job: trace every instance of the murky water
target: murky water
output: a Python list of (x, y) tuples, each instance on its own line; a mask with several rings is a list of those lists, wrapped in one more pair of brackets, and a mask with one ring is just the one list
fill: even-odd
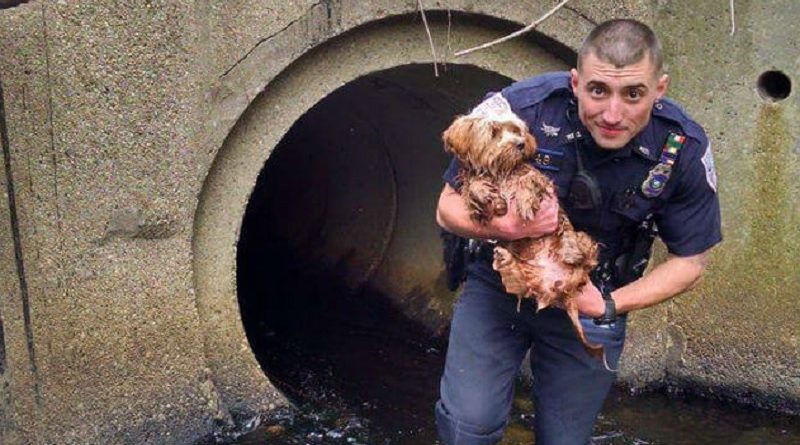
[[(303, 335), (266, 330), (261, 340), (268, 344), (269, 355), (260, 358), (273, 382), (295, 402), (299, 409), (276, 414), (258, 429), (238, 440), (237, 445), (271, 444), (276, 445), (334, 444), (365, 445), (428, 445), (438, 443), (435, 431), (433, 405), (437, 398), (439, 377), (444, 361), (444, 345), (441, 340), (428, 337), (413, 324), (372, 307), (357, 316), (317, 314), (314, 323), (303, 323)], [(633, 397), (617, 389), (609, 398), (595, 429), (593, 443), (607, 445), (637, 444), (712, 445), (800, 444), (800, 419), (696, 398), (678, 398), (657, 394)], [(509, 426), (502, 445), (529, 445), (533, 443), (531, 405), (524, 385), (519, 383)]]

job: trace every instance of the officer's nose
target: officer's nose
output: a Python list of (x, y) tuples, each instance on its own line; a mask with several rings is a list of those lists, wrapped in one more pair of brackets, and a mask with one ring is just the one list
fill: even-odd
[(611, 98), (608, 103), (607, 107), (604, 112), (603, 117), (604, 122), (609, 125), (616, 125), (622, 122), (622, 104), (620, 100), (615, 98)]

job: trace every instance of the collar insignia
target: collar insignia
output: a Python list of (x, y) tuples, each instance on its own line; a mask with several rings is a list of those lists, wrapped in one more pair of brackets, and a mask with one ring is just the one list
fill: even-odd
[(561, 128), (559, 127), (552, 126), (548, 125), (545, 123), (543, 123), (541, 129), (542, 132), (548, 137), (558, 137)]
[(580, 141), (581, 140), (583, 139), (583, 134), (582, 136), (581, 132), (576, 130), (575, 132), (569, 133), (566, 135), (566, 139), (568, 142), (572, 142), (576, 139)]

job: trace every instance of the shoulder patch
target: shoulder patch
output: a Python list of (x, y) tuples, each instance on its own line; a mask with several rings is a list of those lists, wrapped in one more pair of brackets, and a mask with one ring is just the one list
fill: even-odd
[(468, 116), (484, 117), (482, 118), (501, 120), (513, 114), (510, 104), (501, 93), (495, 93), (487, 98), (473, 109)]
[(711, 148), (711, 144), (710, 140), (701, 159), (701, 160), (705, 168), (706, 181), (713, 191), (716, 193), (717, 189), (717, 179), (712, 151)]

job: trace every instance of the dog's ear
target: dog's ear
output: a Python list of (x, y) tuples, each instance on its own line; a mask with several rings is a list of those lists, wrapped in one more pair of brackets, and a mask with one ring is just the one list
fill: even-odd
[(467, 154), (472, 140), (472, 132), (475, 121), (464, 116), (459, 116), (443, 134), (442, 138), (444, 143), (445, 151), (454, 155), (458, 158), (463, 160)]
[(524, 152), (527, 157), (533, 156), (537, 150), (538, 145), (533, 135), (529, 132), (525, 130), (525, 148)]
[(499, 122), (493, 121), (490, 124), (491, 131), (491, 135), (492, 139), (494, 139), (498, 137), (501, 133), (503, 129), (503, 127)]

